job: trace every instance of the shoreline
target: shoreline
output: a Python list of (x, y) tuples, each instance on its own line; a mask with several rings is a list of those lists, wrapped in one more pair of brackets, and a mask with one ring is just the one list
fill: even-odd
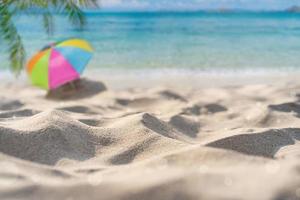
[[(276, 85), (288, 82), (297, 82), (300, 78), (300, 71), (287, 71), (285, 72), (281, 71), (269, 70), (238, 72), (240, 71), (225, 71), (221, 72), (185, 69), (143, 69), (139, 70), (133, 69), (87, 69), (82, 77), (85, 78), (103, 82), (113, 89), (126, 89), (134, 87), (147, 88), (163, 86), (176, 88), (181, 87), (193, 88), (238, 86), (256, 84), (272, 84)], [(25, 85), (29, 86), (31, 85), (27, 77), (26, 72), (24, 72), (17, 78), (8, 70), (2, 70), (0, 73), (0, 82), (8, 84)]]

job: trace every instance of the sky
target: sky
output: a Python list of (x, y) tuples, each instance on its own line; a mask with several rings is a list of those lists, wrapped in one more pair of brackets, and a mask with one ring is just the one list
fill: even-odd
[(217, 9), (221, 8), (236, 9), (259, 10), (280, 10), (285, 9), (294, 5), (300, 5), (300, 0), (99, 0), (101, 5), (102, 9), (113, 10), (188, 10), (211, 9)]

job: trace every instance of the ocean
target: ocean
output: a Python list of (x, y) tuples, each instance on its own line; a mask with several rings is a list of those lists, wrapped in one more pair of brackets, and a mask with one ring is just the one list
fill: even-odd
[[(37, 14), (27, 15), (21, 15), (15, 18), (18, 29), (24, 41), (28, 58), (44, 46), (52, 42), (66, 38), (75, 37), (87, 39), (95, 49), (95, 54), (88, 67), (92, 69), (119, 70), (127, 71), (132, 70), (158, 70), (162, 69), (183, 70), (194, 70), (215, 73), (261, 71), (291, 71), (300, 69), (300, 14), (281, 12), (244, 12), (222, 13), (201, 11), (201, 12), (126, 12), (119, 13), (113, 12), (86, 13), (88, 23), (84, 30), (80, 30), (70, 25), (65, 16), (55, 16), (55, 35), (49, 36), (43, 31), (41, 18)], [(9, 66), (5, 50), (5, 45), (1, 42), (0, 59), (2, 68)]]

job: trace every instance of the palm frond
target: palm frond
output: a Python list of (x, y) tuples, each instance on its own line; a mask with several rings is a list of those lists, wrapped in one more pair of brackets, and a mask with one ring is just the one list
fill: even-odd
[(86, 19), (84, 14), (82, 10), (78, 7), (74, 1), (70, 0), (66, 0), (61, 6), (62, 10), (60, 11), (62, 12), (66, 14), (67, 14), (69, 21), (75, 26), (77, 26), (82, 29), (86, 23)]
[(48, 35), (52, 35), (54, 32), (54, 21), (53, 17), (49, 11), (48, 11), (44, 13), (43, 16), (43, 22), (44, 28), (46, 31)]
[(98, 2), (97, 0), (87, 0), (89, 1), (85, 0), (78, 0), (79, 7), (80, 6), (90, 8), (97, 8), (99, 7)]
[(24, 65), (25, 61), (25, 50), (20, 36), (13, 22), (12, 21), (12, 15), (9, 10), (9, 6), (2, 4), (0, 4), (0, 33), (2, 38), (7, 42), (9, 54), (9, 58), (11, 62), (11, 70), (18, 76), (20, 72)]

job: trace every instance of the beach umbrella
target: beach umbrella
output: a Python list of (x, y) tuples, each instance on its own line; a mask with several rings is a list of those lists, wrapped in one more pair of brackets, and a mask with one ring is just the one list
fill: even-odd
[(27, 71), (33, 85), (49, 90), (54, 89), (64, 84), (72, 81), (78, 79), (83, 72), (87, 64), (92, 56), (93, 50), (91, 46), (87, 41), (80, 39), (70, 39), (54, 43), (45, 47), (39, 52), (30, 59), (27, 66)]

